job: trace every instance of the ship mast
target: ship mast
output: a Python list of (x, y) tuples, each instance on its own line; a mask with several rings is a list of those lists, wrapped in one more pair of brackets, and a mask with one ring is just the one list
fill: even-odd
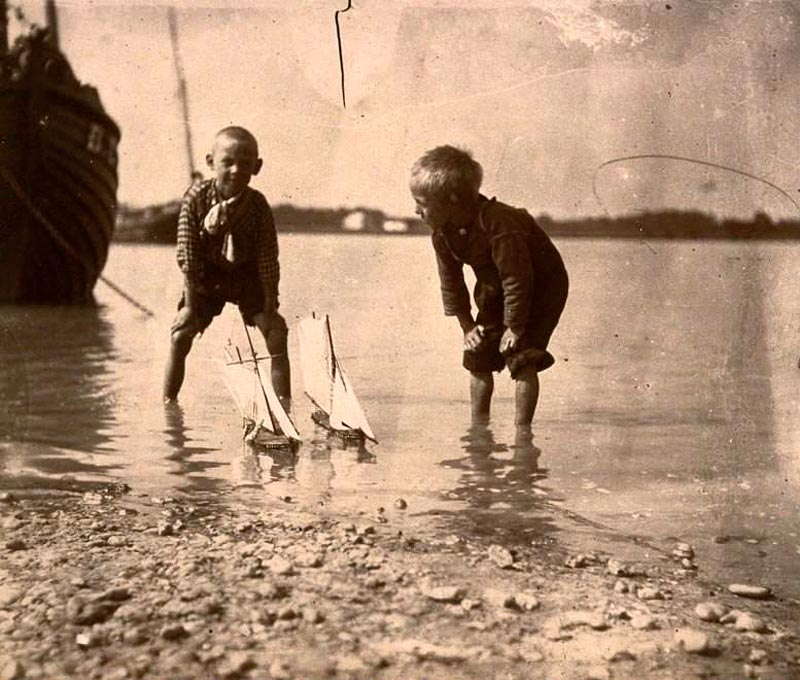
[(178, 30), (176, 13), (173, 5), (167, 8), (168, 16), (169, 30), (178, 84), (178, 93), (181, 105), (185, 136), (185, 140), (189, 171), (191, 181), (195, 180), (195, 170), (193, 148), (191, 132), (189, 121), (188, 96), (182, 61), (180, 55), (178, 40)]
[(0, 56), (5, 55), (8, 51), (8, 29), (7, 6), (6, 0), (0, 0)]
[(48, 39), (51, 46), (56, 49), (59, 49), (59, 36), (57, 10), (56, 11), (55, 0), (47, 0), (46, 5), (46, 18), (48, 30)]

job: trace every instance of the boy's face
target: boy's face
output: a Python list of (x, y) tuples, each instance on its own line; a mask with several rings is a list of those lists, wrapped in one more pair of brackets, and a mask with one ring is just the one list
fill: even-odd
[(215, 175), (217, 188), (221, 196), (226, 199), (237, 195), (247, 187), (252, 176), (258, 174), (263, 161), (258, 157), (258, 150), (252, 142), (221, 134), (215, 141), (212, 153), (207, 155), (206, 159), (209, 167)]
[(416, 204), (415, 213), (433, 229), (442, 228), (456, 216), (456, 206), (454, 202), (445, 198), (430, 196), (426, 195), (415, 190), (412, 190), (412, 196)]

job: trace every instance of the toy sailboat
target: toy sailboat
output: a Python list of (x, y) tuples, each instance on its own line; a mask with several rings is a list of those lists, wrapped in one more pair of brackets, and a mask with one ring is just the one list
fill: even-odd
[(270, 356), (256, 353), (249, 331), (245, 325), (247, 340), (247, 349), (240, 348), (230, 337), (224, 351), (225, 357), (224, 370), (225, 382), (243, 417), (245, 426), (245, 440), (253, 444), (270, 449), (295, 449), (299, 443), (301, 438), (289, 415), (284, 408), (273, 387), (269, 370)]
[(355, 395), (353, 388), (336, 356), (334, 348), (328, 314), (318, 318), (314, 313), (301, 321), (298, 326), (298, 333), (304, 385), (306, 394), (318, 409), (311, 417), (320, 425), (342, 439), (363, 442), (365, 438), (377, 443), (375, 436)]

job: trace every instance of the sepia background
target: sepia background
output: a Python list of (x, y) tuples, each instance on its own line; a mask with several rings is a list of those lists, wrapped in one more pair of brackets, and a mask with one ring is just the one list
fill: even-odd
[[(78, 479), (120, 479), (151, 493), (210, 492), (232, 500), (242, 486), (310, 500), (324, 496), (333, 508), (370, 509), (404, 496), (420, 529), (502, 534), (509, 541), (529, 541), (536, 532), (555, 532), (578, 549), (604, 545), (622, 551), (627, 535), (684, 540), (703, 546), (706, 568), (730, 578), (756, 573), (795, 596), (800, 544), (795, 523), (800, 502), (798, 399), (798, 240), (769, 238), (770, 224), (800, 219), (800, 139), (796, 105), (800, 99), (800, 10), (791, 2), (571, 2), (357, 1), (340, 18), (347, 104), (344, 108), (334, 14), (345, 2), (176, 3), (179, 53), (188, 93), (188, 122), (183, 118), (166, 7), (159, 3), (59, 2), (61, 43), (81, 81), (93, 84), (121, 129), (119, 200), (139, 208), (176, 200), (188, 186), (191, 165), (200, 169), (215, 131), (231, 123), (247, 126), (259, 140), (266, 167), (253, 183), (272, 203), (331, 209), (371, 208), (398, 218), (412, 217), (407, 168), (428, 147), (446, 142), (468, 147), (485, 168), (485, 193), (558, 221), (680, 211), (767, 224), (757, 239), (616, 238), (611, 227), (599, 238), (557, 237), (572, 280), (570, 299), (551, 348), (559, 363), (542, 377), (542, 398), (535, 424), (539, 464), (514, 459), (511, 381), (499, 377), (490, 440), (470, 439), (466, 374), (460, 367), (460, 332), (442, 313), (433, 254), (423, 235), (281, 233), (282, 308), (292, 330), (290, 352), (296, 357), (295, 323), (313, 309), (330, 313), (339, 351), (380, 442), (367, 461), (320, 451), (310, 436), (295, 466), (272, 461), (265, 469), (243, 469), (238, 418), (219, 375), (220, 349), (236, 318), (219, 320), (197, 344), (190, 359), (180, 418), (165, 419), (159, 392), (170, 321), (182, 286), (172, 246), (113, 243), (105, 274), (156, 313), (147, 320), (103, 284), (97, 284), (98, 311), (8, 310), (2, 391), (12, 407), (0, 420), (7, 434), (1, 458), (6, 472)], [(299, 367), (295, 364), (295, 409), (300, 428), (310, 429)], [(21, 3), (31, 20), (42, 17), (39, 2)], [(185, 121), (194, 142), (190, 158), (185, 149)], [(575, 512), (596, 523), (575, 525)]]

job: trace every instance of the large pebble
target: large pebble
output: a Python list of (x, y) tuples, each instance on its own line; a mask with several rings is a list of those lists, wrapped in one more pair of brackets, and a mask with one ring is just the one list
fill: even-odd
[(22, 680), (25, 675), (25, 671), (21, 664), (15, 659), (3, 656), (0, 656), (0, 680)]
[(694, 610), (697, 617), (706, 622), (717, 622), (729, 611), (727, 606), (718, 602), (704, 602), (697, 605)]
[(504, 569), (509, 568), (514, 565), (514, 556), (505, 548), (498, 545), (491, 545), (488, 550), (488, 558), (499, 567)]
[(759, 617), (750, 613), (744, 613), (736, 619), (734, 626), (736, 630), (762, 633), (761, 632), (766, 632), (768, 628), (765, 622)]
[(423, 589), (423, 592), (428, 598), (438, 602), (453, 603), (459, 603), (465, 597), (466, 593), (464, 589), (456, 586), (440, 586)]
[(513, 597), (516, 604), (522, 611), (532, 611), (540, 607), (540, 601), (534, 594), (527, 592), (520, 592), (513, 595)]
[(6, 584), (0, 584), (0, 609), (4, 609), (11, 605), (20, 597), (22, 592)]
[(637, 614), (632, 617), (630, 623), (631, 627), (638, 630), (655, 630), (658, 626), (655, 620), (652, 616), (645, 614)]
[(707, 654), (711, 653), (713, 649), (710, 641), (708, 637), (705, 633), (691, 629), (679, 629), (674, 633), (673, 640), (676, 646), (681, 647), (688, 653), (695, 654)]
[(273, 574), (280, 575), (289, 575), (294, 573), (293, 564), (287, 560), (281, 557), (276, 555), (267, 563), (267, 566)]
[(637, 597), (642, 600), (663, 600), (664, 596), (662, 592), (658, 589), (653, 587), (646, 586), (641, 588), (637, 592)]
[(745, 584), (737, 584), (736, 583), (728, 585), (728, 590), (732, 593), (742, 597), (754, 599), (766, 599), (770, 598), (772, 594), (770, 589), (768, 587)]

